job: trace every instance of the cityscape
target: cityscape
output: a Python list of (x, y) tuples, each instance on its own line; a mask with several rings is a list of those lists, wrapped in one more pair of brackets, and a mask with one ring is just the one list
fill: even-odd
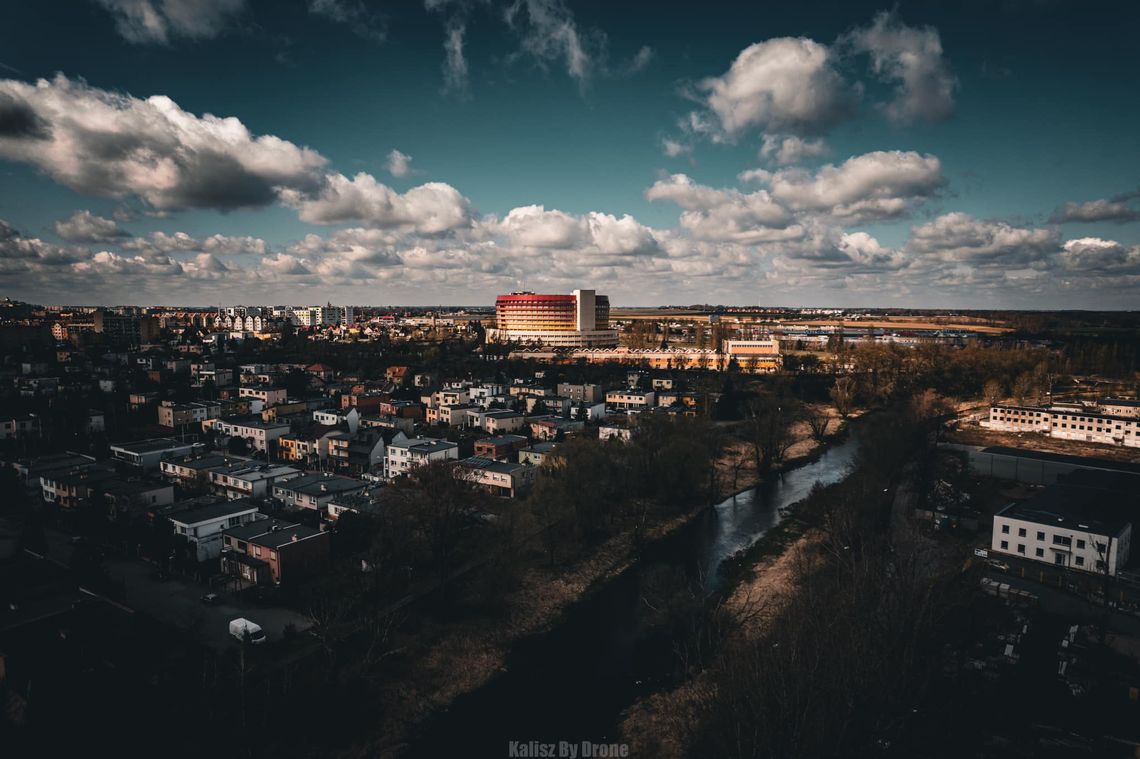
[(0, 741), (3, 756), (345, 757), (986, 758), (1140, 755), (1140, 494), (1140, 156), (1136, 9), (1105, 3), (809, 3), (783, 8), (725, 3), (615, 6), (590, 0), (433, 0), (398, 5), (358, 0), (51, 0), (0, 10)]

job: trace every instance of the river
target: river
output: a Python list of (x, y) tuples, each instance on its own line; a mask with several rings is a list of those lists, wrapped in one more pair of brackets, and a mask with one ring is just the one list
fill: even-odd
[(549, 632), (521, 641), (510, 654), (507, 670), (486, 685), (457, 699), (449, 710), (429, 721), (411, 747), (410, 756), (507, 757), (510, 741), (571, 742), (612, 742), (623, 711), (637, 699), (669, 684), (675, 666), (670, 641), (645, 635), (642, 588), (650, 573), (682, 572), (707, 594), (721, 587), (720, 564), (739, 550), (751, 546), (782, 519), (779, 510), (803, 499), (817, 481), (828, 485), (844, 478), (860, 445), (854, 432), (814, 461), (791, 470), (756, 489), (726, 499), (681, 531), (648, 549), (635, 566), (568, 611), (562, 622)]

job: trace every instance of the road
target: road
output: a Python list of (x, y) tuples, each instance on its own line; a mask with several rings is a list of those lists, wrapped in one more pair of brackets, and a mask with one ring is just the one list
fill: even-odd
[[(123, 587), (125, 605), (167, 624), (189, 632), (204, 643), (216, 649), (238, 644), (228, 633), (228, 621), (242, 616), (260, 625), (270, 640), (281, 640), (286, 625), (293, 624), (299, 633), (309, 628), (312, 623), (306, 617), (288, 608), (246, 605), (228, 594), (220, 594), (222, 599), (218, 605), (208, 607), (199, 599), (210, 590), (198, 584), (173, 578), (163, 581), (151, 578), (153, 567), (142, 562), (127, 559), (109, 558), (103, 562), (109, 578)], [(73, 548), (70, 536), (51, 530), (46, 531), (49, 558), (65, 566), (69, 565)]]

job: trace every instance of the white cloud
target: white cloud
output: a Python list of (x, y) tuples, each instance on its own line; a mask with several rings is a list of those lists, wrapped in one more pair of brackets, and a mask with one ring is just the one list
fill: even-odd
[(399, 178), (407, 176), (411, 171), (411, 167), (412, 157), (398, 150), (394, 149), (387, 155), (386, 167), (388, 172), (393, 176)]
[(663, 200), (673, 202), (683, 209), (679, 224), (697, 239), (712, 241), (756, 242), (793, 239), (803, 236), (803, 228), (793, 223), (793, 216), (764, 190), (746, 194), (734, 189), (719, 189), (697, 184), (685, 174), (676, 174), (655, 183), (646, 191), (645, 196), (650, 201)]
[(661, 142), (662, 151), (667, 157), (674, 158), (691, 153), (691, 146), (686, 145), (676, 140), (667, 138), (663, 138)]
[(999, 220), (980, 220), (966, 213), (954, 212), (939, 217), (931, 222), (913, 228), (907, 244), (907, 252), (935, 257), (942, 260), (980, 266), (991, 264), (1012, 267), (1042, 262), (1058, 251), (1061, 245), (1056, 230), (1019, 228)]
[(780, 165), (789, 165), (798, 163), (806, 159), (826, 155), (831, 151), (824, 139), (805, 139), (795, 136), (782, 137), (778, 135), (764, 134), (759, 156), (761, 159), (770, 161)]
[(787, 169), (775, 172), (749, 172), (746, 177), (767, 183), (774, 200), (795, 211), (823, 212), (837, 218), (853, 222), (891, 218), (907, 212), (917, 201), (935, 194), (945, 183), (939, 159), (935, 156), (901, 151), (876, 151), (850, 158), (838, 166), (827, 164), (814, 173), (798, 169)]
[(541, 204), (512, 209), (500, 222), (492, 218), (483, 224), (482, 232), (493, 237), (503, 236), (510, 245), (528, 249), (573, 250), (584, 255), (621, 256), (648, 254), (658, 250), (659, 244), (654, 232), (627, 214), (619, 218), (613, 215), (595, 212), (579, 216), (553, 209), (548, 211)]
[(246, 0), (95, 0), (114, 17), (117, 29), (123, 38), (135, 44), (167, 44), (173, 38), (202, 39), (216, 37), (242, 13)]
[(631, 74), (638, 73), (644, 70), (652, 61), (655, 56), (653, 49), (649, 46), (645, 45), (640, 48), (626, 67), (626, 73)]
[(1140, 274), (1140, 245), (1127, 247), (1115, 241), (1091, 237), (1087, 237), (1067, 241), (1060, 256), (1061, 264), (1067, 269), (1075, 271), (1125, 273)]
[(706, 102), (724, 134), (731, 138), (753, 128), (797, 134), (821, 132), (850, 116), (855, 96), (835, 68), (832, 54), (827, 46), (806, 38), (776, 38), (751, 45), (742, 51), (724, 75), (706, 79), (699, 84), (699, 89), (707, 94)]
[(564, 0), (515, 0), (508, 8), (504, 16), (508, 24), (520, 35), (522, 49), (541, 65), (557, 62), (561, 63), (569, 76), (584, 86), (597, 68), (605, 41), (604, 35), (599, 32), (580, 29)]
[(154, 96), (144, 100), (103, 90), (58, 75), (52, 80), (39, 80), (33, 85), (13, 80), (0, 80), (0, 97), (26, 116), (22, 130), (0, 132), (0, 157), (34, 165), (60, 183), (80, 192), (111, 197), (139, 196), (155, 209), (214, 208), (223, 210), (266, 205), (275, 201), (278, 188), (315, 189), (323, 175), (326, 159), (316, 152), (271, 135), (253, 136), (238, 118), (220, 118), (209, 114), (199, 117), (184, 111), (167, 96)]
[(111, 241), (128, 235), (114, 220), (97, 216), (86, 210), (76, 211), (70, 218), (54, 222), (54, 231), (61, 238), (74, 242), (96, 242)]
[(456, 189), (444, 183), (428, 183), (412, 188), (401, 194), (377, 181), (372, 175), (361, 172), (350, 179), (341, 174), (330, 174), (319, 191), (311, 194), (290, 190), (281, 191), (282, 200), (297, 210), (302, 221), (318, 224), (358, 222), (371, 226), (403, 229), (425, 234), (436, 234), (470, 225), (470, 203)]
[(853, 30), (843, 38), (855, 51), (870, 54), (873, 72), (882, 79), (896, 83), (895, 99), (884, 108), (887, 115), (893, 122), (906, 123), (916, 120), (939, 121), (950, 117), (954, 110), (954, 93), (958, 84), (943, 54), (939, 32), (932, 27), (916, 28), (903, 25), (893, 12), (882, 12), (877, 15), (870, 26)]
[(1140, 220), (1140, 211), (1122, 200), (1112, 199), (1099, 199), (1080, 203), (1069, 202), (1055, 210), (1050, 219), (1054, 223), (1087, 223), (1107, 221), (1118, 223), (1124, 223)]

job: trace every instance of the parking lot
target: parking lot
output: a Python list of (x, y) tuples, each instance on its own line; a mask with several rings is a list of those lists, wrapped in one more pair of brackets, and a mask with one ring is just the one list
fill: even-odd
[[(104, 562), (109, 578), (123, 587), (125, 605), (190, 633), (207, 645), (217, 648), (236, 644), (236, 640), (228, 634), (228, 622), (234, 618), (244, 617), (260, 625), (270, 641), (281, 640), (287, 625), (292, 624), (299, 633), (308, 629), (312, 623), (303, 615), (284, 607), (254, 607), (246, 605), (227, 593), (220, 593), (220, 602), (215, 605), (204, 604), (200, 598), (210, 590), (202, 585), (174, 578), (163, 580), (152, 577), (155, 568), (141, 561), (109, 558)], [(48, 531), (49, 557), (66, 565), (70, 560), (72, 548), (68, 535)]]

